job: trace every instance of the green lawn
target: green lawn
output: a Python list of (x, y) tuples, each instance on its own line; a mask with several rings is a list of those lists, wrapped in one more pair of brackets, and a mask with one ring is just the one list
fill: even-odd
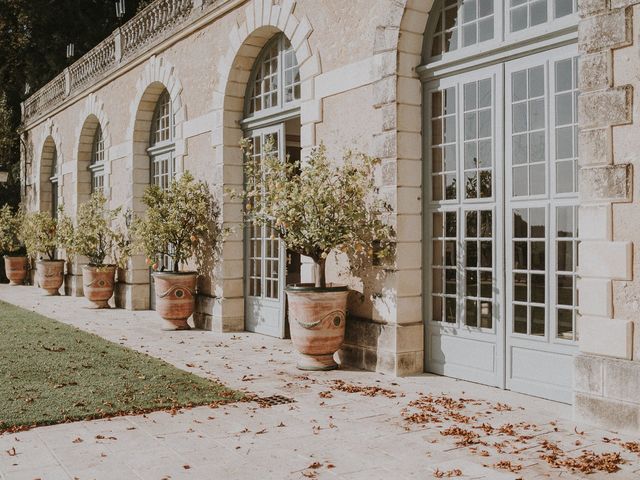
[(0, 432), (29, 426), (53, 424), (68, 421), (105, 417), (128, 413), (138, 413), (169, 408), (202, 405), (223, 401), (239, 400), (243, 395), (223, 386), (178, 369), (162, 361), (109, 342), (97, 336), (0, 301)]

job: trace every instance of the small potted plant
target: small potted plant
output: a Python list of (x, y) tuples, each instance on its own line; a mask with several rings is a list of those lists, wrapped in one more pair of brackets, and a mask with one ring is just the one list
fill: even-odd
[(286, 289), (288, 300), (288, 315), (293, 343), (299, 353), (298, 368), (305, 370), (327, 370), (338, 368), (333, 356), (342, 346), (344, 339), (348, 290), (347, 286), (327, 284), (325, 270), (327, 258), (331, 252), (344, 252), (354, 259), (388, 257), (392, 251), (394, 232), (384, 217), (392, 213), (391, 207), (380, 198), (374, 179), (374, 171), (380, 160), (361, 153), (347, 152), (341, 165), (337, 166), (327, 159), (325, 146), (321, 145), (313, 149), (308, 159), (302, 162), (283, 161), (274, 154), (271, 140), (265, 147), (266, 155), (261, 162), (256, 162), (251, 154), (252, 144), (245, 139), (242, 144), (245, 155), (246, 188), (243, 194), (248, 221), (273, 228), (273, 233), (283, 240), (288, 250), (311, 258), (314, 263), (314, 284), (288, 285)]
[(60, 234), (59, 225), (70, 221), (60, 208), (57, 217), (53, 217), (47, 212), (32, 212), (25, 214), (21, 234), (29, 256), (36, 259), (36, 272), (39, 285), (48, 295), (59, 295), (59, 290), (63, 283), (65, 260), (56, 259), (57, 248), (64, 246), (64, 241)]
[(13, 210), (9, 205), (4, 205), (0, 210), (0, 250), (4, 255), (5, 271), (11, 285), (22, 285), (27, 275), (28, 269), (28, 261), (27, 257), (24, 253), (24, 247), (20, 233), (24, 215), (22, 209)]
[[(121, 207), (111, 210), (106, 207), (107, 200), (101, 192), (97, 192), (91, 195), (90, 200), (80, 206), (75, 226), (66, 223), (67, 229), (61, 233), (65, 239), (67, 254), (72, 258), (78, 255), (88, 258), (89, 264), (82, 266), (84, 295), (97, 309), (110, 308), (108, 303), (113, 295), (115, 282), (115, 272), (118, 267), (123, 268), (129, 256), (130, 243), (124, 229), (126, 216), (123, 212)], [(108, 258), (112, 263), (105, 263)]]
[[(197, 278), (210, 264), (218, 249), (222, 236), (223, 230), (219, 221), (219, 208), (206, 183), (195, 179), (189, 172), (185, 172), (178, 179), (172, 180), (168, 188), (164, 190), (154, 185), (148, 186), (142, 199), (147, 208), (144, 217), (135, 219), (132, 226), (133, 235), (136, 243), (147, 257), (147, 262), (154, 270), (153, 276), (155, 285), (156, 309), (160, 316), (169, 323), (170, 330), (182, 330), (191, 329), (187, 321), (194, 312)], [(190, 261), (196, 270), (183, 271)]]

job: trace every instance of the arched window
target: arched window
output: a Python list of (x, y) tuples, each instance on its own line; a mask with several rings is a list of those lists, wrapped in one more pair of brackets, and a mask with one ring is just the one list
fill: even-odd
[(425, 36), (423, 63), (418, 69), (423, 79), (425, 148), (424, 155), (425, 238), (430, 243), (425, 251), (427, 347), (442, 350), (427, 360), (428, 370), (565, 401), (571, 401), (571, 355), (575, 352), (577, 303), (576, 280), (577, 248), (577, 95), (578, 58), (576, 1), (572, 0), (442, 0), (435, 3)]
[(247, 98), (246, 117), (261, 116), (296, 105), (300, 99), (300, 75), (295, 53), (289, 41), (284, 35), (280, 34), (270, 41), (264, 48), (256, 62), (251, 76)]
[(92, 192), (104, 192), (104, 168), (105, 154), (103, 133), (100, 125), (98, 125), (93, 139), (90, 164), (91, 178), (91, 184)]
[(150, 157), (151, 183), (159, 186), (164, 189), (168, 187), (170, 180), (175, 176), (175, 163), (174, 152), (175, 146), (174, 142), (175, 126), (172, 104), (169, 92), (165, 89), (160, 95), (156, 105), (152, 120), (148, 152)]

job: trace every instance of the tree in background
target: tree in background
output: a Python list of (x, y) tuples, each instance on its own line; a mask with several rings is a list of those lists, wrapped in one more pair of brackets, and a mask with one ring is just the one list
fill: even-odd
[[(0, 0), (0, 163), (10, 170), (10, 181), (0, 185), (0, 207), (7, 203), (14, 205), (18, 203), (20, 197), (19, 182), (20, 140), (17, 131), (21, 123), (20, 103), (28, 96), (24, 87), (29, 83), (32, 93), (45, 84), (70, 64), (66, 56), (66, 44), (75, 43), (76, 60), (118, 28), (119, 22), (115, 16), (115, 0)], [(127, 0), (125, 22), (138, 11), (153, 0)]]

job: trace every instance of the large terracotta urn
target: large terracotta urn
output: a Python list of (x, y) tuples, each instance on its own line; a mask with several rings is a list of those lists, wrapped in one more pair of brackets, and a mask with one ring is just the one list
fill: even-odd
[(187, 330), (191, 328), (188, 323), (188, 319), (194, 313), (196, 291), (197, 273), (193, 272), (155, 272), (153, 275), (155, 284), (156, 306), (156, 310), (161, 317), (168, 323), (167, 330)]
[(6, 277), (10, 280), (10, 285), (23, 285), (28, 273), (28, 260), (26, 256), (13, 256), (8, 255), (4, 256), (5, 268)]
[(63, 283), (64, 275), (64, 268), (65, 260), (38, 260), (36, 263), (36, 267), (39, 286), (45, 291), (45, 295), (53, 296), (54, 295), (59, 295), (59, 290)]
[(334, 359), (334, 354), (343, 346), (345, 331), (348, 287), (343, 286), (319, 288), (311, 285), (287, 286), (286, 291), (288, 298), (288, 314), (292, 341), (298, 353), (299, 360), (297, 366), (300, 370), (331, 370), (339, 367)]
[(114, 290), (116, 266), (114, 265), (97, 266), (89, 265), (83, 265), (82, 269), (83, 275), (83, 295), (93, 304), (93, 308), (100, 309), (106, 309), (110, 308), (109, 301), (113, 295)]

